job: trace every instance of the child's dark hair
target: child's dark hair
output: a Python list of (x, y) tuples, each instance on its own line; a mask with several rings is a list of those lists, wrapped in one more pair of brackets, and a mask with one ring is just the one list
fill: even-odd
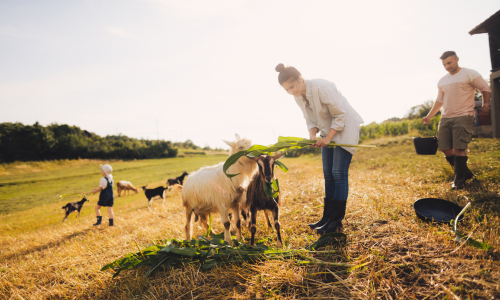
[(294, 81), (298, 80), (301, 75), (301, 73), (295, 68), (291, 66), (285, 67), (284, 64), (280, 63), (275, 68), (276, 71), (279, 72), (278, 80), (280, 85), (281, 85), (285, 82), (291, 79)]

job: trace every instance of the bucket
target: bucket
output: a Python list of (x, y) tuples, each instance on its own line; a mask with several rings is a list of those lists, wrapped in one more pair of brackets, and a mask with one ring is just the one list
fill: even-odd
[(425, 137), (423, 138), (419, 137), (413, 137), (413, 140), (415, 148), (417, 154), (422, 155), (434, 155), (437, 153), (438, 147), (437, 138), (435, 137)]
[[(432, 221), (440, 223), (450, 223), (451, 219), (456, 219), (457, 215), (461, 212), (463, 208), (451, 202), (447, 201), (443, 199), (433, 198), (424, 198), (418, 200), (414, 202), (413, 206), (417, 217), (424, 221), (428, 222)], [(463, 215), (461, 215), (457, 221), (457, 222), (463, 219)]]

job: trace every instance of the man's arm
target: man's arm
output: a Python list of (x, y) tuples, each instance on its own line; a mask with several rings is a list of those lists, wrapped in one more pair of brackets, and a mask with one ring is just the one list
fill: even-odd
[(484, 115), (483, 114), (487, 115), (489, 113), (490, 107), (489, 109), (489, 104), (491, 96), (491, 92), (485, 91), (482, 92), (483, 98), (483, 105), (480, 111), (480, 115)]
[(422, 122), (426, 125), (430, 124), (430, 121), (433, 116), (440, 110), (444, 103), (436, 101), (433, 106), (431, 110), (427, 115), (427, 116), (422, 118)]

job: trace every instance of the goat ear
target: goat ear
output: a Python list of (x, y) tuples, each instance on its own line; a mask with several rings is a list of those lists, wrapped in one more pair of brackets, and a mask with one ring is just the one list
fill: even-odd
[(225, 143), (231, 147), (234, 147), (235, 145), (235, 143), (233, 142), (228, 142), (230, 141), (223, 140)]
[(276, 160), (282, 157), (285, 153), (286, 152), (282, 152), (282, 153), (277, 154), (274, 156), (271, 157), (275, 160)]
[(260, 156), (256, 157), (248, 157), (250, 158), (256, 162), (258, 162), (260, 157)]
[(241, 140), (240, 136), (236, 133), (235, 135), (236, 139), (237, 140)]

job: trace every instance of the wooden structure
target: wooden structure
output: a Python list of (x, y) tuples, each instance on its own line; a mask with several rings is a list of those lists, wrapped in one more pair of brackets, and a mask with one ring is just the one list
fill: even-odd
[(468, 33), (471, 35), (484, 33), (488, 33), (489, 39), (490, 55), (492, 67), (490, 78), (490, 85), (492, 89), (491, 102), (490, 100), (492, 134), (493, 138), (500, 138), (500, 10), (486, 20), (477, 26)]

